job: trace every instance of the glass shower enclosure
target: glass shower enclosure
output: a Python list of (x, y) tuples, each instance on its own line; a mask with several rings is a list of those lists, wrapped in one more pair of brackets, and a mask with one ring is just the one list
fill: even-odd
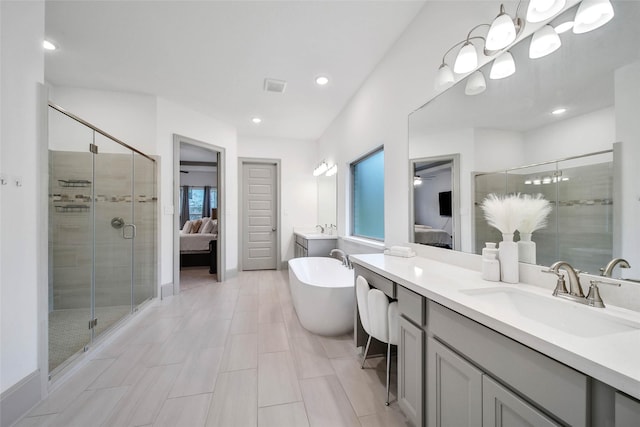
[(155, 296), (157, 268), (156, 236), (157, 222), (156, 172), (155, 160), (55, 105), (50, 103), (48, 120), (49, 132), (49, 373), (59, 371), (111, 327), (138, 309), (141, 304)]

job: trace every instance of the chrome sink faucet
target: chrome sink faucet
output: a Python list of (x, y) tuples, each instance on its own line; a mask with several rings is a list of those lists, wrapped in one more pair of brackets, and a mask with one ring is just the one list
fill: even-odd
[[(556, 274), (558, 278), (556, 288), (552, 295), (583, 304), (588, 305), (593, 307), (604, 308), (605, 306), (599, 292), (598, 285), (603, 284), (621, 287), (620, 283), (615, 283), (597, 280), (591, 280), (589, 290), (587, 296), (584, 295), (580, 281), (579, 275), (579, 271), (574, 269), (567, 261), (558, 261), (551, 265), (548, 270), (543, 270), (543, 272)], [(570, 289), (567, 293), (564, 276), (560, 272), (561, 269), (566, 271), (569, 278)]]
[(339, 249), (332, 249), (329, 254), (330, 257), (333, 257), (341, 260), (342, 261), (342, 265), (352, 270), (353, 266), (348, 255), (343, 251)]
[(601, 273), (601, 276), (606, 277), (612, 277), (612, 275), (614, 268), (618, 265), (622, 268), (630, 268), (630, 264), (625, 259), (621, 258), (613, 258), (606, 266), (606, 267), (600, 269)]
[(322, 235), (323, 233), (324, 235), (325, 229), (322, 225), (316, 225), (315, 228), (318, 228), (319, 227)]

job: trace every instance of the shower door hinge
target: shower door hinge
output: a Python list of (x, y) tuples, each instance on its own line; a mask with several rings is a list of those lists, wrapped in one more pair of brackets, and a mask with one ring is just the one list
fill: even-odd
[(89, 321), (89, 329), (92, 329), (96, 327), (98, 323), (98, 319), (96, 318), (95, 318)]
[(98, 146), (95, 144), (91, 143), (90, 146), (89, 151), (93, 153), (94, 154), (98, 154)]

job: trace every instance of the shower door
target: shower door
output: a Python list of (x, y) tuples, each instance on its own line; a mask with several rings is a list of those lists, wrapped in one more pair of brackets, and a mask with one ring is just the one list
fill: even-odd
[(95, 229), (94, 242), (94, 317), (93, 331), (94, 337), (131, 312), (132, 305), (133, 243), (136, 236), (136, 227), (133, 223), (133, 153), (127, 148), (99, 134), (96, 137), (97, 153), (94, 153), (94, 192), (95, 208), (94, 225)]

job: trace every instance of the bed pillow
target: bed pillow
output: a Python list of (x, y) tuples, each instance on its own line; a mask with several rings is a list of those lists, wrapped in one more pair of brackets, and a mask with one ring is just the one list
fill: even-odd
[(217, 234), (218, 232), (218, 220), (216, 219), (212, 219), (211, 222), (213, 226), (212, 227), (211, 233), (213, 234)]
[(200, 233), (204, 234), (207, 233), (211, 234), (214, 227), (214, 225), (213, 220), (207, 218), (207, 221), (204, 222), (202, 227), (201, 228)]
[(189, 220), (187, 220), (184, 224), (182, 229), (181, 232), (183, 234), (188, 234), (191, 232), (192, 226), (192, 222)]
[(202, 225), (202, 220), (198, 219), (198, 220), (192, 222), (192, 225), (190, 233), (193, 234), (197, 234), (199, 230)]

